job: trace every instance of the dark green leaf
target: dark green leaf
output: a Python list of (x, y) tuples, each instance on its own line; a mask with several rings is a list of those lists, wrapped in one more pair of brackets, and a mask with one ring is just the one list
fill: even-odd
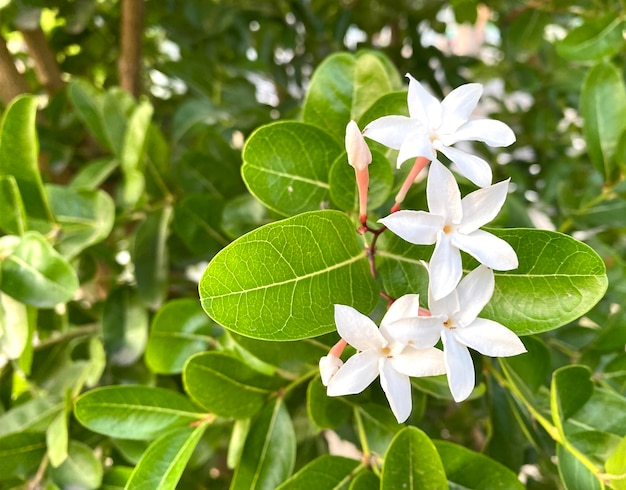
[(591, 379), (591, 371), (587, 366), (577, 365), (569, 365), (558, 369), (553, 373), (551, 388), (551, 407), (553, 422), (563, 435), (562, 423), (576, 412), (588, 401), (592, 394), (594, 388)]
[(63, 402), (55, 395), (49, 395), (42, 398), (36, 398), (15, 407), (0, 415), (0, 437), (14, 433), (26, 431), (45, 431), (51, 421), (63, 408)]
[(558, 468), (562, 481), (565, 486), (566, 490), (602, 490), (604, 487), (592, 472), (587, 468), (572, 454), (564, 448), (561, 444), (557, 444), (557, 456)]
[(279, 490), (347, 490), (350, 484), (361, 465), (359, 461), (340, 456), (330, 455), (322, 455), (309, 463), (276, 489)]
[(78, 488), (86, 490), (94, 490), (99, 489), (102, 482), (103, 472), (102, 462), (94, 455), (94, 450), (88, 446), (78, 441), (70, 441), (69, 446), (68, 458), (57, 468), (52, 468), (51, 472), (51, 476), (54, 482), (62, 488)]
[(230, 242), (221, 230), (223, 206), (222, 200), (214, 196), (202, 195), (193, 195), (185, 198), (177, 204), (174, 210), (174, 217), (172, 225), (174, 231), (194, 254), (200, 256), (211, 256)]
[(581, 25), (574, 29), (562, 40), (556, 44), (557, 52), (566, 59), (577, 61), (601, 61), (602, 59), (611, 57), (618, 53), (623, 49), (624, 39), (622, 35), (623, 27), (623, 18), (612, 13), (610, 13), (600, 18), (594, 18), (587, 20)]
[(102, 112), (103, 100), (103, 95), (94, 88), (87, 82), (82, 80), (73, 80), (70, 84), (68, 90), (69, 97), (77, 112), (79, 117), (85, 124), (91, 133), (104, 148), (111, 149), (107, 135), (104, 128)]
[(7, 435), (0, 438), (0, 481), (7, 480), (12, 477), (19, 477), (26, 478), (34, 473), (41, 463), (46, 451), (45, 435), (43, 433), (31, 432), (24, 432)]
[(308, 415), (315, 425), (321, 428), (335, 428), (346, 422), (352, 413), (352, 407), (344, 397), (329, 397), (326, 393), (326, 388), (322, 385), (320, 377), (316, 376), (309, 384), (307, 392), (307, 403)]

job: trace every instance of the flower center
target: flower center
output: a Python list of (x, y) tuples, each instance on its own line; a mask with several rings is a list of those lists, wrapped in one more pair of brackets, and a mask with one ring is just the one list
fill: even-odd
[(391, 351), (392, 350), (388, 347), (384, 347), (381, 349), (381, 353), (388, 358), (392, 358), (393, 357)]
[(447, 320), (443, 322), (443, 326), (448, 329), (452, 330), (456, 328), (452, 319), (447, 319)]
[(445, 224), (443, 228), (443, 232), (446, 234), (449, 234), (453, 232), (453, 226), (449, 224)]

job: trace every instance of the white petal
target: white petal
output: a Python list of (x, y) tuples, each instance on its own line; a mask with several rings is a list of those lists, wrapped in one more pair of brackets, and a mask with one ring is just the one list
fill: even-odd
[(453, 133), (461, 126), (468, 121), (469, 117), (474, 110), (483, 92), (483, 86), (478, 83), (470, 83), (458, 87), (448, 94), (441, 103), (442, 109), (442, 124), (440, 131), (447, 133)]
[(455, 322), (464, 327), (471, 324), (489, 301), (493, 295), (495, 284), (493, 271), (489, 268), (481, 265), (465, 276), (460, 282), (456, 289), (459, 303), (459, 310), (454, 316)]
[(486, 161), (476, 156), (448, 146), (442, 146), (436, 148), (448, 158), (455, 163), (458, 168), (459, 172), (477, 186), (482, 187), (490, 185), (492, 181), (492, 173), (491, 168)]
[(328, 386), (328, 384), (337, 372), (343, 365), (343, 361), (339, 358), (333, 355), (329, 354), (329, 355), (321, 357), (319, 362), (319, 366), (321, 381), (324, 386)]
[(405, 116), (399, 116), (384, 116), (369, 123), (364, 129), (362, 134), (367, 137), (388, 147), (398, 150), (404, 141), (410, 134), (415, 132), (421, 127), (419, 123)]
[(472, 232), (485, 225), (494, 219), (500, 211), (506, 199), (507, 195), (508, 186), (510, 178), (494, 185), (482, 188), (467, 195), (461, 201), (463, 217), (461, 224), (457, 228), (460, 233), (467, 234)]
[(398, 371), (412, 377), (435, 376), (440, 375), (445, 373), (445, 365), (443, 353), (441, 350), (435, 348), (423, 349), (415, 349), (408, 347), (401, 354), (395, 357), (392, 361), (394, 368)]
[(441, 299), (451, 293), (457, 285), (462, 275), (462, 267), (461, 256), (459, 251), (447, 234), (440, 233), (431, 258), (429, 266), (430, 279), (429, 282), (429, 292), (435, 300)]
[(430, 212), (444, 217), (446, 223), (460, 223), (462, 219), (462, 210), (460, 190), (452, 172), (437, 160), (431, 162), (428, 176), (427, 187), (427, 200)]
[(439, 100), (428, 92), (420, 83), (407, 73), (406, 75), (409, 79), (408, 98), (407, 100), (410, 117), (418, 120), (428, 128), (435, 128), (440, 127), (442, 115), (441, 104)]
[(497, 322), (490, 320), (481, 318), (477, 318), (472, 324), (466, 327), (455, 330), (455, 336), (460, 342), (484, 355), (495, 357), (501, 357), (514, 356), (526, 352), (526, 349), (517, 335), (506, 327)]
[(447, 320), (447, 317), (443, 315), (437, 315), (428, 317), (424, 316), (401, 319), (387, 326), (388, 338), (393, 339), (403, 346), (406, 345), (418, 349), (424, 349), (432, 347), (438, 342), (443, 326), (443, 322)]
[(427, 245), (435, 243), (437, 237), (437, 233), (442, 230), (444, 223), (443, 217), (422, 211), (403, 210), (394, 213), (378, 221), (383, 224), (394, 233), (410, 243), (421, 245)]
[(419, 130), (408, 135), (400, 147), (396, 163), (398, 169), (406, 160), (420, 156), (426, 157), (427, 159), (432, 160), (436, 157), (436, 153), (426, 132)]
[(467, 235), (460, 234), (458, 233), (453, 235), (453, 242), (455, 246), (476, 258), (480, 263), (497, 270), (511, 270), (518, 267), (518, 260), (515, 250), (505, 241), (483, 230), (477, 230)]
[(420, 305), (418, 294), (406, 294), (394, 301), (384, 316), (380, 325), (382, 330), (384, 326), (404, 318), (411, 317), (418, 317)]
[(429, 308), (432, 316), (444, 315), (446, 319), (454, 316), (460, 310), (460, 305), (456, 289), (449, 294), (441, 298), (437, 299), (433, 297), (431, 289), (429, 287)]
[(392, 364), (385, 359), (381, 359), (380, 368), (380, 380), (381, 386), (386, 395), (392, 411), (399, 423), (404, 422), (410, 415), (412, 406), (410, 381), (408, 376), (398, 372), (394, 368)]
[(475, 376), (472, 358), (466, 346), (458, 342), (455, 338), (454, 334), (447, 330), (442, 334), (442, 341), (444, 349), (444, 356), (449, 386), (454, 400), (458, 402), (465, 400), (471, 393), (475, 384)]
[(370, 351), (366, 351), (354, 355), (341, 367), (330, 381), (328, 385), (327, 392), (327, 396), (339, 396), (359, 393), (369, 386), (379, 373), (378, 369), (380, 356), (378, 352)]
[(334, 317), (338, 332), (342, 338), (359, 351), (365, 351), (371, 349), (379, 350), (387, 343), (375, 323), (368, 317), (359, 312), (355, 309), (346, 305), (335, 304)]
[(516, 141), (515, 135), (510, 127), (504, 123), (496, 120), (487, 119), (469, 121), (459, 128), (451, 137), (451, 139), (446, 139), (446, 143), (453, 144), (459, 141), (481, 141), (492, 147), (505, 147), (510, 145)]

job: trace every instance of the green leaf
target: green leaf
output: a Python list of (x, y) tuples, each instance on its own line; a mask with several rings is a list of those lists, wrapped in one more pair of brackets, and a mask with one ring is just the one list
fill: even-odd
[(29, 327), (27, 307), (22, 303), (15, 300), (6, 294), (0, 293), (0, 354), (4, 355), (7, 359), (19, 359), (27, 345), (29, 341)]
[(170, 224), (172, 216), (172, 207), (167, 206), (159, 210), (150, 213), (138, 227), (136, 232), (133, 251), (133, 260), (135, 267), (135, 275), (140, 296), (145, 305), (150, 309), (155, 310), (159, 308), (167, 295), (169, 272), (169, 263), (167, 241), (170, 231)]
[(182, 372), (185, 361), (194, 354), (205, 351), (214, 341), (211, 336), (213, 328), (213, 324), (207, 317), (198, 301), (190, 299), (178, 299), (166, 303), (157, 313), (152, 322), (145, 354), (146, 363), (151, 370), (160, 374), (174, 374)]
[(370, 449), (377, 454), (384, 454), (387, 450), (389, 445), (397, 434), (403, 427), (396, 420), (388, 406), (385, 406), (374, 403), (364, 403), (357, 407), (358, 412), (358, 416), (360, 416)]
[[(359, 205), (357, 188), (354, 169), (348, 164), (347, 155), (344, 153), (336, 159), (331, 168), (329, 176), (330, 196), (335, 205), (345, 211), (358, 211)], [(384, 204), (392, 190), (394, 180), (391, 165), (384, 155), (377, 151), (372, 151), (372, 162), (369, 166), (368, 210), (372, 210)]]
[(102, 320), (103, 337), (105, 350), (112, 364), (117, 365), (129, 365), (135, 362), (142, 354), (146, 345), (148, 333), (148, 314), (140, 301), (136, 290), (127, 285), (111, 291), (104, 304)]
[(185, 198), (175, 205), (174, 212), (174, 218), (172, 224), (173, 230), (182, 240), (192, 253), (199, 256), (211, 256), (230, 242), (225, 236), (221, 229), (223, 206), (223, 201), (217, 197), (206, 195), (193, 195)]
[(122, 171), (126, 173), (131, 170), (136, 170), (140, 164), (145, 142), (153, 111), (151, 104), (147, 100), (143, 100), (135, 107), (129, 117), (124, 136), (122, 150), (120, 154), (120, 164)]
[(588, 430), (594, 430), (614, 434), (620, 437), (626, 436), (626, 399), (625, 397), (610, 390), (599, 387), (595, 387), (593, 393), (587, 402), (569, 418), (565, 425), (566, 433), (571, 426), (574, 430), (584, 426)]
[(176, 429), (162, 436), (150, 445), (133, 471), (125, 486), (126, 490), (167, 490), (175, 488), (198, 442), (206, 429), (206, 424), (202, 424), (197, 427), (187, 427)]
[(90, 132), (103, 147), (112, 151), (103, 123), (103, 101), (104, 97), (102, 93), (95, 89), (92, 85), (85, 81), (75, 79), (69, 84), (68, 91), (69, 97), (76, 110), (79, 117), (87, 127)]
[(75, 175), (68, 187), (74, 189), (95, 190), (116, 170), (119, 165), (119, 159), (105, 157), (94, 161), (81, 168)]
[(66, 412), (63, 411), (55, 417), (46, 431), (46, 436), (47, 452), (50, 463), (53, 468), (57, 468), (67, 459), (69, 450), (68, 417)]
[(561, 444), (557, 444), (556, 450), (558, 470), (566, 490), (603, 490), (604, 487), (592, 472), (581, 463), (577, 458), (564, 448)]
[(45, 454), (46, 450), (45, 436), (43, 433), (31, 432), (24, 432), (7, 435), (0, 438), (0, 481), (7, 480), (12, 477), (19, 477), (26, 478), (35, 472)]
[(529, 394), (536, 393), (546, 382), (552, 369), (551, 364), (551, 357), (549, 347), (538, 337), (525, 337), (524, 342), (527, 352), (522, 356), (516, 356), (499, 359), (499, 362), (504, 364), (517, 374), (518, 379), (528, 388)]
[(272, 393), (276, 392), (285, 383), (280, 380), (263, 374), (250, 367), (237, 358), (223, 352), (208, 352), (197, 354), (191, 357), (186, 364), (183, 373), (183, 380), (185, 389), (192, 399), (209, 412), (227, 418), (246, 418), (251, 416), (259, 410)]
[(103, 191), (75, 190), (65, 187), (47, 184), (46, 189), (52, 211), (61, 229), (61, 233), (56, 245), (59, 251), (67, 258), (73, 258), (86, 248), (105, 239), (112, 230), (115, 217), (115, 206), (111, 197)]
[(85, 444), (77, 441), (70, 441), (68, 455), (67, 459), (57, 468), (52, 468), (50, 472), (53, 481), (62, 488), (78, 488), (86, 490), (94, 490), (99, 489), (102, 482), (103, 472), (102, 462), (94, 455), (94, 450)]
[(240, 461), (248, 434), (249, 433), (252, 419), (250, 417), (245, 419), (235, 419), (233, 425), (228, 445), (227, 460), (226, 464), (229, 469), (233, 469), (237, 467)]
[(107, 138), (108, 146), (117, 157), (121, 156), (126, 131), (128, 115), (135, 104), (132, 96), (126, 91), (118, 87), (113, 87), (103, 94), (101, 107), (102, 121)]
[(324, 129), (338, 142), (343, 143), (347, 123), (351, 120), (358, 120), (363, 113), (381, 96), (392, 91), (392, 80), (396, 74), (389, 74), (387, 70), (388, 66), (376, 55), (370, 52), (363, 51), (355, 55), (344, 53), (333, 54), (325, 59), (317, 68), (311, 80), (303, 107), (303, 120)]
[(587, 19), (583, 24), (574, 29), (562, 40), (556, 43), (557, 52), (566, 59), (576, 61), (600, 61), (618, 54), (623, 49), (624, 39), (622, 35), (623, 27), (623, 19), (613, 13), (609, 13), (603, 17)]
[(255, 131), (246, 142), (243, 152), (242, 176), (251, 193), (267, 207), (286, 217), (304, 212), (322, 209), (327, 206), (330, 198), (329, 193), (328, 174), (332, 164), (342, 151), (342, 147), (324, 131), (312, 125), (293, 121), (271, 123)]
[(0, 175), (0, 229), (10, 234), (18, 235), (22, 235), (26, 229), (26, 224), (27, 218), (26, 213), (17, 182), (13, 175)]
[(276, 490), (347, 490), (361, 464), (358, 460), (350, 459), (341, 456), (329, 455), (322, 455), (309, 463), (281, 485)]
[[(599, 431), (587, 430), (571, 433), (571, 429), (567, 435), (568, 442), (584, 455), (588, 460), (594, 464), (599, 472), (604, 468), (605, 463), (610, 456), (620, 444), (621, 438), (613, 434)], [(581, 429), (576, 428), (577, 431)]]
[(49, 395), (42, 398), (35, 398), (15, 407), (0, 415), (0, 437), (15, 433), (29, 431), (38, 431), (43, 432), (57, 415), (63, 408), (64, 404), (57, 395)]
[(569, 365), (558, 369), (553, 373), (551, 388), (551, 409), (553, 421), (556, 426), (562, 435), (564, 435), (563, 422), (576, 412), (588, 401), (592, 394), (594, 389), (591, 379), (591, 371), (587, 366), (579, 365)]
[(611, 63), (601, 63), (591, 69), (584, 80), (580, 98), (580, 113), (584, 121), (583, 129), (589, 155), (595, 167), (607, 182), (612, 181), (616, 170), (615, 153), (620, 137), (626, 127), (626, 92), (620, 70)]
[(350, 485), (349, 490), (379, 490), (380, 486), (380, 480), (376, 474), (369, 470), (362, 470), (355, 476)]
[(465, 488), (477, 490), (521, 490), (525, 488), (512, 471), (487, 456), (470, 450), (462, 446), (445, 441), (437, 440), (433, 442), (441, 458), (447, 479), (454, 488)]
[(23, 95), (14, 99), (6, 109), (2, 118), (0, 130), (0, 176), (12, 175), (17, 183), (27, 215), (30, 218), (47, 221), (53, 221), (44, 190), (38, 164), (39, 144), (35, 127), (35, 121), (37, 109), (37, 99), (30, 95)]
[(42, 235), (36, 232), (27, 232), (23, 236), (13, 253), (1, 262), (1, 278), (0, 288), (7, 294), (19, 301), (40, 308), (51, 308), (60, 303), (65, 303), (71, 300), (79, 286), (78, 278), (74, 270), (70, 265), (46, 240)]
[(101, 490), (124, 490), (125, 486), (133, 471), (133, 468), (124, 466), (113, 466), (104, 473)]
[(309, 384), (307, 391), (307, 409), (309, 417), (318, 428), (335, 428), (343, 424), (348, 420), (352, 412), (352, 406), (348, 403), (344, 397), (329, 397), (326, 392), (326, 388), (322, 384), (318, 374)]
[[(613, 475), (626, 475), (626, 437), (624, 437), (614, 451), (606, 461), (606, 472)], [(612, 485), (615, 490), (626, 490), (626, 477), (621, 478), (612, 481)]]
[(269, 340), (295, 340), (320, 335), (335, 330), (334, 317), (334, 303), (347, 304), (367, 314), (374, 307), (378, 294), (377, 286), (370, 273), (367, 258), (357, 241), (354, 225), (344, 214), (334, 211), (317, 211), (303, 214), (264, 226), (236, 240), (217, 254), (207, 268), (200, 282), (199, 290), (203, 308), (217, 323), (242, 335)]
[(394, 490), (400, 488), (410, 490), (441, 490), (449, 487), (441, 460), (433, 443), (422, 431), (415, 427), (405, 427), (395, 437), (391, 443), (385, 455), (381, 481), (381, 490)]
[(129, 385), (127, 386), (113, 386), (97, 388), (81, 395), (75, 402), (74, 411), (75, 416), (82, 425), (95, 432), (113, 437), (136, 440), (149, 440), (157, 437), (167, 430), (177, 427), (186, 426), (200, 419), (204, 416), (185, 396), (175, 391), (154, 387)]
[(273, 490), (290, 476), (294, 468), (296, 448), (296, 438), (292, 422), (282, 400), (278, 398), (274, 403), (267, 405), (254, 419), (244, 447), (240, 462), (236, 469), (230, 486), (230, 490)]

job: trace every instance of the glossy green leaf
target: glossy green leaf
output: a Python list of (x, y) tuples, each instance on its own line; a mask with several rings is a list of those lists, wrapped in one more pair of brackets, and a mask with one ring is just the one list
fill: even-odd
[(112, 230), (115, 217), (115, 206), (111, 197), (103, 191), (75, 190), (65, 187), (47, 184), (46, 189), (52, 211), (61, 229), (61, 233), (56, 245), (58, 250), (66, 257), (73, 258), (86, 248), (105, 239)]
[(207, 317), (198, 301), (190, 299), (178, 299), (165, 303), (153, 319), (145, 353), (146, 362), (152, 371), (161, 374), (173, 374), (182, 372), (185, 361), (194, 354), (205, 351), (214, 341), (211, 336), (213, 328), (213, 324)]
[(11, 255), (1, 262), (1, 280), (0, 287), (5, 293), (22, 302), (40, 308), (51, 308), (60, 303), (68, 302), (74, 295), (79, 285), (75, 270), (70, 265), (50, 244), (42, 235), (36, 232), (26, 232)]
[(380, 455), (385, 454), (390, 444), (399, 431), (403, 428), (397, 421), (388, 406), (375, 403), (361, 403), (356, 409), (361, 419), (370, 450)]
[(0, 229), (7, 233), (17, 235), (23, 234), (26, 229), (26, 224), (27, 218), (26, 213), (17, 182), (13, 175), (0, 175)]
[(137, 229), (134, 242), (133, 255), (137, 285), (141, 299), (148, 308), (155, 310), (159, 308), (167, 294), (169, 271), (169, 260), (167, 242), (170, 231), (170, 226), (172, 215), (172, 207), (166, 206), (160, 210), (150, 213)]
[(326, 388), (322, 384), (318, 374), (309, 384), (307, 391), (307, 409), (309, 417), (317, 427), (324, 428), (335, 428), (347, 421), (352, 412), (352, 407), (344, 397), (329, 397), (326, 392)]
[(381, 481), (381, 490), (393, 490), (401, 488), (409, 490), (417, 489), (424, 490), (440, 490), (449, 488), (442, 462), (432, 441), (419, 429), (415, 427), (405, 427), (395, 437), (391, 443), (385, 455)]
[(336, 141), (343, 143), (347, 123), (351, 120), (358, 120), (363, 113), (381, 96), (393, 90), (392, 82), (398, 75), (388, 73), (388, 67), (378, 56), (371, 52), (361, 52), (356, 55), (345, 53), (337, 53), (328, 57), (317, 68), (311, 80), (303, 108), (303, 121), (316, 125), (331, 134)]
[(612, 13), (608, 14), (600, 18), (594, 18), (587, 20), (581, 25), (570, 31), (566, 37), (556, 44), (557, 52), (566, 59), (577, 61), (601, 61), (618, 53), (623, 49), (624, 39), (622, 35), (623, 27), (623, 20), (621, 16), (617, 16)]
[(576, 430), (580, 427), (584, 427), (588, 430), (594, 430), (609, 433), (622, 437), (626, 436), (626, 398), (623, 396), (611, 390), (599, 387), (595, 387), (593, 393), (587, 402), (568, 419), (565, 424), (565, 430), (571, 432), (570, 428)]
[(216, 322), (242, 335), (269, 340), (296, 340), (315, 336), (335, 330), (333, 305), (337, 303), (349, 305), (366, 314), (372, 309), (378, 297), (377, 287), (370, 273), (367, 258), (357, 241), (354, 225), (344, 214), (333, 211), (319, 211), (299, 215), (289, 219), (266, 225), (236, 240), (217, 254), (207, 268), (200, 282), (199, 290), (203, 308)]
[(624, 437), (606, 461), (605, 469), (607, 473), (617, 476), (621, 476), (623, 477), (612, 481), (612, 485), (615, 490), (626, 490), (626, 437)]
[(104, 473), (101, 490), (124, 490), (125, 486), (133, 471), (133, 468), (124, 466), (113, 466)]
[[(329, 178), (330, 196), (335, 205), (345, 211), (358, 211), (359, 207), (357, 189), (354, 169), (347, 163), (347, 155), (344, 153), (335, 160), (330, 170)], [(389, 198), (393, 185), (393, 173), (391, 165), (384, 155), (377, 151), (372, 151), (372, 162), (369, 166), (368, 210), (372, 210), (382, 205)]]
[(183, 373), (183, 380), (186, 391), (199, 405), (209, 412), (223, 417), (244, 418), (250, 417), (260, 409), (271, 394), (276, 392), (285, 383), (279, 379), (267, 376), (253, 369), (239, 359), (228, 354), (219, 352), (207, 352), (197, 354), (191, 357), (186, 364)]
[(202, 195), (191, 195), (182, 200), (174, 207), (174, 217), (172, 225), (174, 231), (194, 254), (200, 256), (211, 256), (230, 242), (221, 229), (223, 206), (222, 200), (214, 196)]
[(183, 395), (174, 391), (161, 388), (135, 385), (96, 388), (81, 395), (75, 402), (74, 411), (75, 416), (82, 425), (92, 431), (113, 437), (136, 440), (143, 440), (156, 438), (165, 431), (177, 427), (186, 426), (202, 418), (203, 414)]
[(148, 333), (148, 314), (141, 302), (136, 290), (127, 285), (111, 291), (104, 304), (102, 320), (102, 326), (104, 345), (107, 356), (114, 365), (129, 365), (135, 362), (143, 353), (146, 345)]
[(7, 359), (19, 359), (29, 341), (29, 330), (28, 314), (26, 305), (13, 299), (12, 297), (0, 292), (0, 354), (4, 355)]
[(357, 471), (361, 464), (356, 460), (334, 455), (322, 455), (309, 463), (281, 485), (276, 490), (347, 490)]
[(103, 110), (103, 94), (98, 91), (89, 83), (83, 80), (75, 80), (69, 84), (68, 93), (70, 99), (79, 117), (87, 127), (91, 133), (104, 148), (111, 149), (107, 135), (104, 128), (102, 112)]
[(39, 145), (35, 125), (37, 106), (37, 99), (30, 95), (23, 95), (14, 99), (4, 112), (0, 128), (0, 176), (12, 175), (17, 183), (27, 215), (31, 218), (52, 222), (52, 218), (43, 186), (38, 164)]
[(433, 442), (441, 458), (446, 476), (452, 488), (465, 488), (477, 490), (523, 490), (524, 486), (513, 472), (499, 463), (484, 455), (470, 450), (462, 446), (446, 441), (437, 440)]
[(380, 486), (380, 480), (376, 474), (369, 470), (363, 470), (356, 474), (349, 487), (349, 490), (379, 490)]
[(68, 187), (74, 189), (96, 190), (117, 168), (119, 165), (119, 160), (107, 157), (96, 160), (81, 168), (75, 175)]
[(85, 444), (77, 441), (70, 441), (68, 455), (67, 459), (57, 468), (52, 468), (51, 472), (51, 476), (54, 482), (62, 488), (72, 487), (87, 490), (94, 490), (99, 489), (102, 482), (103, 472), (102, 462), (94, 454), (94, 450)]
[(557, 444), (557, 449), (556, 453), (558, 470), (566, 490), (603, 490), (604, 487), (592, 472), (587, 468), (571, 453), (564, 448), (561, 444)]
[(150, 445), (135, 468), (126, 484), (126, 490), (166, 490), (175, 488), (199, 440), (202, 436), (206, 428), (206, 424), (202, 424), (197, 427), (187, 427), (176, 429), (162, 436)]
[(281, 398), (272, 403), (267, 405), (254, 419), (244, 447), (240, 462), (236, 469), (230, 486), (230, 490), (275, 490), (277, 486), (288, 478), (292, 473), (295, 461), (296, 443), (296, 438), (292, 422)]
[(262, 127), (255, 131), (247, 141), (243, 151), (243, 159), (242, 174), (249, 191), (266, 206), (282, 215), (289, 216), (308, 211), (318, 210), (327, 207), (330, 197), (329, 193), (328, 174), (332, 164), (342, 151), (342, 147), (324, 131), (312, 125), (299, 122), (286, 121), (273, 123)]
[(564, 434), (562, 423), (576, 412), (588, 401), (592, 394), (594, 389), (591, 379), (591, 371), (587, 366), (579, 365), (569, 365), (558, 369), (553, 373), (551, 388), (551, 410), (554, 423), (561, 433)]
[(15, 407), (0, 415), (0, 437), (15, 433), (29, 431), (34, 431), (43, 432), (63, 408), (64, 404), (57, 395), (48, 395), (41, 398), (35, 398)]
[(33, 432), (21, 432), (0, 437), (0, 481), (7, 480), (12, 477), (19, 477), (26, 478), (34, 473), (41, 463), (46, 451), (45, 437), (43, 433)]
[(589, 71), (583, 83), (580, 99), (580, 113), (584, 121), (583, 129), (588, 153), (594, 165), (606, 181), (612, 181), (616, 169), (615, 152), (620, 138), (626, 126), (626, 92), (621, 72), (613, 65), (609, 63), (602, 63), (597, 65)]

